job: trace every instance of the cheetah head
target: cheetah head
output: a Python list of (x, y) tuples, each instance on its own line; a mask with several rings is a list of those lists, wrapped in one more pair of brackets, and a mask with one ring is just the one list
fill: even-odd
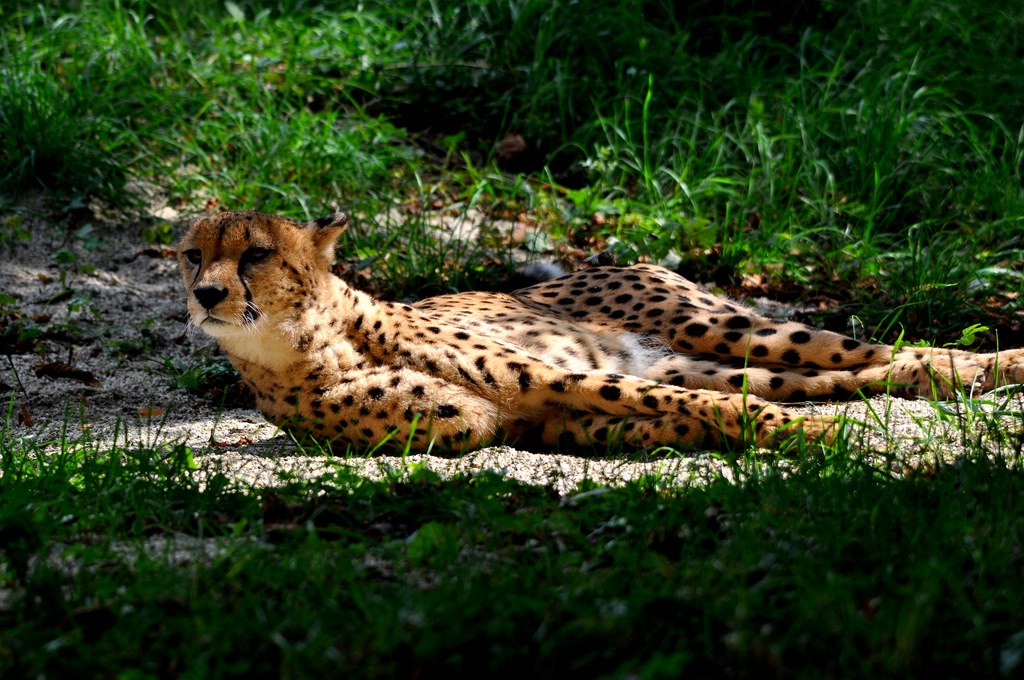
[(188, 297), (188, 308), (193, 324), (219, 340), (241, 333), (250, 334), (265, 324), (282, 321), (293, 308), (296, 299), (310, 294), (322, 277), (328, 275), (336, 241), (349, 222), (345, 213), (336, 213), (303, 225), (281, 217), (255, 212), (225, 212), (214, 215), (199, 217), (189, 223), (177, 249), (178, 263)]

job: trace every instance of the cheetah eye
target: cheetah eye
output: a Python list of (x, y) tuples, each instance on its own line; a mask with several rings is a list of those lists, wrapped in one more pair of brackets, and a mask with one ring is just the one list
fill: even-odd
[(252, 247), (244, 251), (241, 259), (244, 264), (256, 264), (266, 259), (272, 252), (270, 249), (259, 247)]
[(202, 252), (199, 248), (194, 248), (185, 251), (184, 254), (187, 260), (194, 265), (198, 265), (201, 264), (202, 258)]

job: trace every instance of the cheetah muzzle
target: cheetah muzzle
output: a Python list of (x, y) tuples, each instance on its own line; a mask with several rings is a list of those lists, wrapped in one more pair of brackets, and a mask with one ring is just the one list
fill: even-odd
[(430, 298), (411, 305), (379, 301), (348, 286), (330, 272), (335, 245), (348, 220), (341, 212), (304, 225), (258, 212), (227, 212), (193, 220), (179, 244), (178, 257), (192, 323), (216, 339), (256, 396), (259, 408), (269, 420), (299, 436), (311, 435), (342, 449), (347, 445), (462, 451), (500, 440), (561, 448), (716, 444), (727, 441), (771, 446), (797, 432), (809, 440), (829, 440), (839, 427), (828, 417), (798, 417), (772, 401), (846, 398), (861, 392), (886, 391), (903, 395), (944, 396), (965, 385), (982, 390), (1024, 378), (1024, 349), (985, 355), (935, 348), (900, 349), (867, 343), (797, 323), (759, 317), (734, 302), (713, 296), (669, 270), (650, 265), (593, 267), (509, 294), (474, 292)]

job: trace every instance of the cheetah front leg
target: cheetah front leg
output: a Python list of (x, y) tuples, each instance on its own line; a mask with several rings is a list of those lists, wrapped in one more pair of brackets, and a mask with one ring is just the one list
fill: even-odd
[[(534, 400), (542, 400), (543, 415), (532, 422), (542, 427), (540, 435), (544, 445), (566, 447), (574, 443), (590, 445), (621, 442), (631, 446), (651, 446), (681, 444), (692, 446), (724, 440), (770, 446), (801, 431), (808, 440), (831, 441), (838, 429), (837, 421), (823, 417), (801, 417), (755, 396), (679, 388), (632, 376), (594, 372), (586, 374), (567, 374), (550, 381), (544, 390), (537, 390)], [(553, 406), (563, 407), (560, 413), (552, 413)]]
[(945, 383), (956, 385), (960, 383), (965, 389), (973, 387), (980, 391), (987, 391), (1003, 386), (1024, 383), (1024, 349), (1004, 350), (992, 353), (975, 353), (963, 350), (955, 350), (944, 348), (904, 348), (895, 353), (895, 360), (915, 359), (919, 361), (926, 360), (932, 368), (932, 373)]
[(989, 387), (993, 388), (1005, 385), (1024, 383), (1024, 349), (1015, 349), (977, 355), (975, 360), (981, 364), (992, 382)]
[(327, 387), (314, 382), (307, 387), (296, 389), (282, 398), (267, 397), (258, 403), (266, 417), (284, 429), (299, 436), (311, 435), (337, 449), (350, 445), (362, 448), (381, 446), (393, 450), (426, 450), (434, 446), (452, 451), (463, 451), (490, 443), (500, 428), (500, 410), (495, 403), (464, 387), (413, 370), (383, 367), (347, 372)]
[(832, 441), (838, 431), (838, 424), (827, 418), (794, 418), (788, 426), (767, 432), (756, 433), (756, 424), (752, 422), (746, 431), (730, 434), (722, 424), (712, 426), (696, 418), (677, 415), (651, 416), (613, 416), (575, 413), (551, 417), (545, 420), (539, 434), (535, 433), (542, 445), (572, 452), (581, 446), (650, 448), (661, 446), (674, 446), (720, 448), (724, 441), (741, 445), (756, 444), (760, 446), (775, 446), (792, 437), (825, 443)]

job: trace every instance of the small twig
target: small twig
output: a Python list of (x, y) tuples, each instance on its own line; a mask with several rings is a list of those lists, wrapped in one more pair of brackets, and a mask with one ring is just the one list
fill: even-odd
[(8, 362), (10, 366), (14, 376), (17, 386), (24, 395), (29, 396), (27, 391), (22, 382), (12, 358), (11, 355), (7, 355)]

